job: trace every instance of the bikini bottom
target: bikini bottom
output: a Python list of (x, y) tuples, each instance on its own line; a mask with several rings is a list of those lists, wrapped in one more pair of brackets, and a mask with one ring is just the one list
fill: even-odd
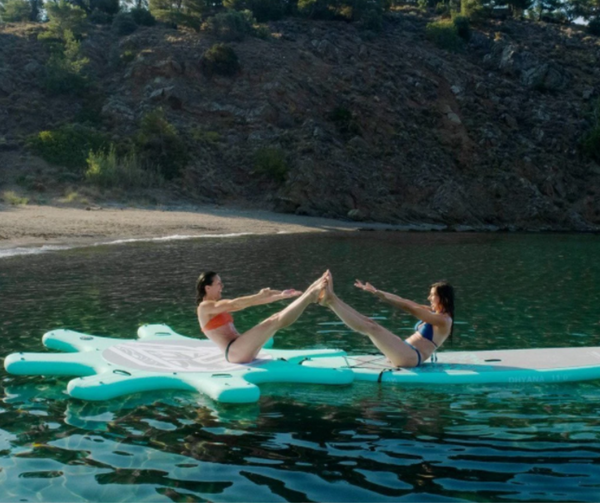
[[(406, 344), (413, 349), (416, 353), (418, 358), (418, 362), (416, 366), (417, 367), (421, 365), (422, 361), (422, 357), (420, 351), (415, 347), (411, 344), (405, 341)], [(229, 346), (228, 347), (229, 349)]]

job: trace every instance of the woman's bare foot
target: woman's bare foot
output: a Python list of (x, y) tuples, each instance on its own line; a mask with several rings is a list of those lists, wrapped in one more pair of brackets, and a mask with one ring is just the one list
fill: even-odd
[(328, 272), (327, 270), (323, 275), (316, 279), (306, 290), (307, 291), (311, 290), (314, 287), (318, 284), (320, 284), (321, 280), (323, 280), (326, 276)]
[(311, 285), (306, 291), (306, 292), (313, 303), (319, 302), (318, 301), (321, 290), (322, 292), (325, 287), (326, 283), (326, 274), (324, 274)]
[(333, 279), (329, 269), (326, 274), (324, 288), (320, 291), (318, 299), (318, 303), (323, 306), (329, 306), (333, 299), (335, 295), (333, 289)]

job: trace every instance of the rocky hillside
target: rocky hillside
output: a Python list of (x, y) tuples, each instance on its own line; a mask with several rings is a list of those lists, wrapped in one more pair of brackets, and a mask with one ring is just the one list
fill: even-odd
[[(27, 153), (24, 141), (28, 135), (74, 120), (84, 109), (95, 106), (101, 112), (102, 128), (117, 140), (134, 134), (144, 113), (161, 105), (190, 148), (191, 160), (181, 177), (171, 182), (170, 193), (186, 201), (244, 204), (283, 212), (457, 229), (600, 230), (600, 167), (580, 152), (579, 139), (591, 126), (590, 113), (600, 91), (600, 40), (575, 27), (514, 21), (493, 22), (476, 30), (465, 51), (458, 53), (445, 52), (424, 38), (428, 16), (405, 10), (387, 15), (381, 35), (360, 31), (348, 23), (289, 20), (269, 23), (272, 39), (248, 38), (232, 45), (239, 57), (242, 71), (236, 76), (205, 78), (200, 69), (201, 56), (216, 40), (205, 34), (158, 27), (141, 28), (129, 36), (118, 38), (107, 28), (95, 27), (81, 45), (91, 63), (102, 94), (94, 102), (69, 96), (48, 97), (38, 83), (49, 52), (37, 38), (40, 25), (0, 25), (0, 174), (7, 188), (8, 173), (35, 168), (33, 190), (53, 185), (56, 170)], [(276, 180), (256, 170), (255, 153), (267, 147), (282, 150), (288, 170), (284, 180)]]

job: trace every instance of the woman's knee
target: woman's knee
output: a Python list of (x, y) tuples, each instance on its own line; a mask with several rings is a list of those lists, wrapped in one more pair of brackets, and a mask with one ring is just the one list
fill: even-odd
[(263, 321), (261, 325), (265, 330), (269, 331), (275, 331), (282, 327), (283, 324), (282, 313), (278, 312)]
[(378, 337), (381, 332), (386, 330), (380, 325), (371, 319), (365, 317), (362, 324), (363, 326), (363, 330), (364, 334), (371, 336)]

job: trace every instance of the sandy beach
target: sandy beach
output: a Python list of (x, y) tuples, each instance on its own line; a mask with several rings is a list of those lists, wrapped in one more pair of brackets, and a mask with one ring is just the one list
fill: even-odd
[(274, 213), (257, 210), (227, 209), (216, 207), (199, 207), (180, 209), (148, 209), (93, 206), (83, 208), (31, 205), (12, 206), (0, 204), (0, 251), (24, 247), (57, 246), (80, 246), (131, 239), (150, 239), (176, 237), (200, 237), (204, 235), (250, 233), (255, 234), (300, 233), (340, 230), (354, 231), (360, 228), (387, 228), (391, 226), (363, 224), (326, 219)]

